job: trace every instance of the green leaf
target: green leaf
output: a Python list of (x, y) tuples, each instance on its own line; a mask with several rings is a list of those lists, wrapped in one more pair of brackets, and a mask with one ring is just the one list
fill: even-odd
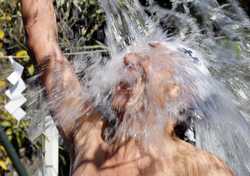
[(0, 29), (0, 40), (4, 40), (3, 39), (5, 35), (4, 31)]
[(0, 126), (5, 127), (3, 128), (10, 127), (11, 127), (12, 124), (8, 121), (2, 121), (1, 123), (0, 121)]
[(28, 65), (27, 70), (30, 76), (33, 76), (35, 72), (35, 68), (33, 64), (29, 66)]
[(6, 133), (7, 136), (9, 136), (13, 134), (13, 132), (11, 128), (8, 128), (5, 133)]

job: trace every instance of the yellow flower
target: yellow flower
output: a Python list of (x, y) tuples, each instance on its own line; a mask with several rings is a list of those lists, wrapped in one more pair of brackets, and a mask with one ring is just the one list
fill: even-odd
[(0, 58), (4, 56), (4, 53), (0, 51)]
[(3, 39), (5, 35), (4, 31), (0, 29), (0, 40), (2, 40)]
[(35, 68), (33, 64), (31, 65), (27, 68), (27, 70), (29, 74), (30, 75), (32, 75), (30, 76), (34, 75), (35, 71)]
[(12, 17), (9, 15), (3, 15), (5, 16), (0, 16), (0, 21), (11, 21)]
[(7, 84), (6, 85), (6, 81), (2, 80), (0, 80), (0, 89), (4, 89), (5, 88)]
[(4, 162), (6, 161), (0, 160), (0, 166), (3, 170), (7, 170), (8, 169), (8, 165)]
[(10, 15), (6, 15), (5, 18), (6, 21), (11, 21), (12, 17)]
[(16, 57), (23, 59), (23, 61), (29, 61), (29, 56), (26, 50), (21, 50), (17, 52), (16, 53)]
[(27, 51), (23, 50), (19, 50), (21, 51), (16, 52), (16, 56), (19, 57), (27, 57), (28, 55)]

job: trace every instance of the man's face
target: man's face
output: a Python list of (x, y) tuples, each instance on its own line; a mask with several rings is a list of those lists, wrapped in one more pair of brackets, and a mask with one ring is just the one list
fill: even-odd
[(149, 44), (149, 48), (146, 52), (140, 53), (131, 53), (127, 54), (124, 58), (124, 65), (125, 77), (116, 87), (113, 94), (113, 98), (112, 105), (114, 110), (119, 113), (123, 114), (127, 111), (139, 111), (143, 112), (145, 108), (145, 100), (155, 107), (163, 109), (166, 105), (168, 101), (177, 97), (180, 91), (179, 86), (174, 82), (173, 77), (174, 73), (173, 64), (173, 60), (174, 56), (172, 51), (165, 46), (165, 44), (157, 43), (155, 44)]

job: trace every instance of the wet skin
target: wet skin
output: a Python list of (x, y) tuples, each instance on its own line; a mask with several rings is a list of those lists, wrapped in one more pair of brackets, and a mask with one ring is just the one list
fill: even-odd
[[(144, 142), (132, 137), (119, 136), (119, 140), (113, 143), (109, 144), (103, 140), (102, 135), (105, 124), (101, 119), (99, 113), (93, 111), (89, 117), (84, 117), (77, 120), (77, 127), (73, 128), (72, 137), (73, 158), (72, 173), (73, 176), (93, 175), (104, 175), (110, 176), (114, 175), (125, 176), (129, 175), (134, 176), (140, 175), (171, 176), (232, 176), (233, 174), (230, 168), (224, 164), (224, 162), (208, 152), (203, 151), (177, 137), (174, 131), (176, 122), (172, 120), (167, 120), (163, 131), (154, 135), (155, 140), (145, 146)], [(122, 121), (126, 121), (125, 113), (129, 108), (142, 113), (145, 110), (140, 102), (142, 96), (146, 96), (158, 108), (164, 108), (168, 102), (178, 97), (181, 88), (175, 84), (163, 81), (168, 80), (175, 74), (171, 66), (171, 54), (165, 44), (157, 43), (155, 44), (150, 44), (151, 50), (147, 55), (140, 53), (129, 53), (124, 58), (124, 68), (127, 73), (127, 80), (121, 81), (115, 88), (113, 93), (112, 108), (119, 114), (117, 118)], [(153, 128), (155, 121), (155, 116), (156, 112), (153, 108), (150, 112), (145, 113), (145, 120), (149, 122)], [(144, 127), (140, 122), (133, 121), (133, 127), (139, 129)]]
[[(56, 17), (52, 0), (21, 0), (21, 9), (25, 28), (28, 38), (29, 47), (37, 62), (42, 67), (43, 75), (42, 80), (47, 92), (49, 100), (51, 101), (50, 107), (59, 131), (71, 153), (71, 175), (76, 176), (93, 176), (97, 175), (108, 176), (136, 176), (140, 175), (165, 176), (232, 176), (233, 174), (230, 168), (225, 165), (226, 164), (215, 156), (181, 140), (174, 134), (175, 121), (167, 121), (163, 124), (164, 128), (161, 132), (154, 135), (151, 142), (146, 144), (141, 141), (131, 137), (119, 136), (119, 140), (109, 144), (102, 139), (102, 133), (105, 126), (100, 113), (96, 112), (90, 101), (88, 95), (86, 95), (73, 69), (68, 61), (64, 56), (58, 44)], [(113, 93), (112, 107), (118, 114), (117, 118), (124, 122), (128, 121), (125, 111), (146, 112), (141, 99), (147, 99), (150, 103), (155, 105), (145, 115), (145, 122), (153, 127), (156, 116), (156, 109), (162, 109), (170, 102), (179, 96), (180, 91), (184, 89), (175, 83), (170, 84), (164, 81), (172, 78), (175, 73), (171, 67), (171, 62), (175, 56), (174, 52), (169, 52), (168, 48), (164, 45), (160, 43), (150, 44), (150, 50), (147, 54), (143, 53), (131, 53), (126, 55), (124, 59), (124, 69), (127, 73), (129, 80), (124, 80), (119, 83)], [(134, 121), (133, 128), (142, 129), (146, 127), (138, 121)]]

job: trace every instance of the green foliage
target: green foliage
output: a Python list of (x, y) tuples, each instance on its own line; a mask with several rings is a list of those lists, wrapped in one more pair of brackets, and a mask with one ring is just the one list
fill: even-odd
[[(28, 127), (29, 123), (29, 121), (25, 120), (23, 120), (19, 122), (15, 119), (8, 113), (5, 111), (4, 111), (3, 107), (6, 102), (7, 101), (5, 96), (1, 95), (0, 98), (0, 125), (4, 130), (8, 138), (14, 146), (19, 155), (21, 150), (25, 151), (27, 137), (25, 129)], [(11, 162), (7, 155), (7, 154), (4, 148), (0, 144), (0, 175), (2, 175), (7, 172), (8, 172), (12, 171), (8, 169), (10, 169)]]
[[(0, 73), (0, 121), (0, 125), (3, 129), (11, 143), (13, 144), (16, 150), (19, 154), (21, 157), (21, 152), (19, 151), (27, 152), (26, 150), (27, 140), (26, 133), (25, 129), (27, 128), (29, 124), (29, 120), (23, 120), (19, 122), (14, 118), (7, 112), (5, 111), (4, 106), (7, 102), (7, 97), (3, 94), (6, 89), (9, 85), (7, 81), (4, 78), (11, 72), (10, 65), (7, 61), (8, 60), (0, 60), (0, 68), (1, 66)], [(2, 175), (7, 172), (7, 173), (11, 172), (10, 168), (11, 164), (11, 162), (7, 155), (7, 154), (4, 148), (0, 144), (0, 175)]]
[[(4, 109), (4, 105), (8, 102), (7, 98), (4, 94), (4, 92), (9, 85), (5, 78), (12, 72), (6, 59), (3, 59), (3, 56), (13, 55), (17, 57), (17, 61), (25, 67), (23, 79), (26, 79), (35, 75), (37, 72), (35, 65), (35, 60), (29, 56), (23, 24), (20, 9), (20, 0), (0, 0), (0, 126), (3, 127), (9, 139), (15, 147), (21, 158), (22, 157), (28, 157), (21, 154), (27, 152), (30, 146), (27, 145), (27, 137), (26, 130), (29, 125), (29, 121), (25, 120), (18, 122), (8, 113)], [(84, 45), (97, 45), (102, 42), (104, 39), (103, 35), (98, 35), (103, 33), (103, 28), (105, 19), (104, 14), (98, 5), (97, 0), (56, 0), (55, 3), (59, 34), (59, 43), (64, 52), (80, 51)], [(0, 144), (0, 175), (4, 175), (4, 173), (11, 173), (11, 162), (2, 146)], [(65, 160), (63, 155), (60, 156), (60, 161)], [(61, 147), (60, 153), (65, 153)], [(60, 162), (65, 166), (62, 167), (66, 167), (64, 162)]]
[(97, 36), (97, 33), (101, 31), (103, 27), (105, 19), (103, 12), (98, 5), (97, 0), (57, 0), (55, 4), (57, 8), (56, 10), (57, 16), (60, 44), (62, 49), (67, 52), (74, 51), (78, 50), (86, 44), (91, 45), (96, 44), (98, 40), (103, 40), (103, 38)]
[[(25, 54), (28, 56), (27, 52), (23, 52), (27, 50), (27, 48), (25, 45), (25, 36), (23, 28), (22, 20), (21, 15), (19, 10), (20, 4), (18, 0), (1, 0), (0, 3), (0, 57), (10, 55), (20, 55), (22, 50), (22, 58)], [(0, 59), (0, 106), (0, 125), (4, 130), (6, 134), (20, 156), (26, 152), (27, 144), (27, 135), (25, 129), (29, 126), (29, 121), (23, 120), (19, 122), (8, 113), (4, 109), (4, 105), (8, 102), (7, 98), (4, 94), (4, 92), (9, 85), (5, 78), (11, 73), (11, 69), (9, 64), (6, 59)], [(5, 149), (0, 144), (0, 175), (4, 175), (4, 173), (12, 173), (11, 162), (7, 155)], [(23, 65), (30, 64), (27, 56), (24, 60), (19, 60)], [(27, 76), (31, 76), (35, 73), (30, 72)]]

